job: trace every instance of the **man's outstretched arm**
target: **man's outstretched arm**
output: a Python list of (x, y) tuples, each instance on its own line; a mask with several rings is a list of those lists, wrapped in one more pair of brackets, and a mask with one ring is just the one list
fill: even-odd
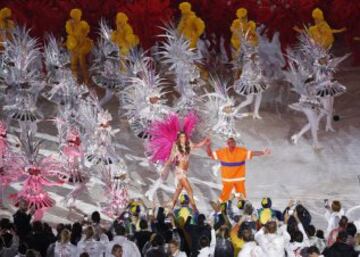
[(251, 156), (254, 157), (266, 156), (271, 154), (271, 150), (269, 148), (266, 148), (262, 151), (251, 151)]

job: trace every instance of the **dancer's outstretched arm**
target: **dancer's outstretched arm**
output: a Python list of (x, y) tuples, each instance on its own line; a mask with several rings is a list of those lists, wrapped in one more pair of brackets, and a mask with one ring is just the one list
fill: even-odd
[(198, 143), (193, 143), (192, 141), (192, 148), (200, 148), (206, 145), (207, 145), (210, 140), (210, 139), (211, 138), (207, 137), (205, 138), (201, 141)]

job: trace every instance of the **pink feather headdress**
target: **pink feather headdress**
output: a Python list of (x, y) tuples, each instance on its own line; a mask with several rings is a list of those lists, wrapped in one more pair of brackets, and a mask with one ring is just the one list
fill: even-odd
[(193, 112), (189, 112), (183, 120), (182, 125), (177, 114), (171, 114), (162, 121), (154, 121), (151, 125), (148, 131), (149, 137), (150, 138), (147, 143), (146, 148), (150, 154), (150, 158), (152, 162), (165, 162), (170, 156), (173, 145), (177, 139), (178, 133), (183, 131), (189, 139), (195, 127), (198, 120), (197, 115)]

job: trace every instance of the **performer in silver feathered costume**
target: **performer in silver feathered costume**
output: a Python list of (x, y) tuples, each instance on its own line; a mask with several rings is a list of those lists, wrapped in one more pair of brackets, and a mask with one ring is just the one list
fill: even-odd
[(80, 104), (79, 113), (79, 120), (85, 130), (84, 137), (86, 138), (83, 141), (85, 145), (84, 147), (86, 155), (87, 160), (90, 162), (91, 166), (96, 165), (101, 163), (107, 165), (118, 163), (123, 161), (116, 152), (115, 148), (113, 143), (115, 134), (119, 132), (119, 129), (112, 129), (110, 124), (112, 117), (110, 113), (102, 108), (98, 100), (95, 96), (89, 96)]
[(176, 89), (181, 95), (180, 99), (176, 105), (176, 107), (179, 111), (183, 110), (186, 111), (193, 108), (197, 103), (198, 98), (195, 92), (195, 88), (201, 86), (203, 83), (200, 76), (200, 71), (196, 64), (200, 63), (202, 58), (199, 50), (189, 48), (189, 42), (182, 36), (172, 24), (164, 28), (165, 33), (161, 36), (164, 40), (157, 53), (161, 57), (161, 61), (168, 66), (169, 71), (175, 76)]
[(78, 197), (83, 193), (88, 193), (86, 185), (90, 178), (89, 169), (86, 168), (84, 164), (84, 151), (82, 148), (82, 143), (80, 131), (79, 126), (72, 122), (71, 118), (67, 117), (63, 114), (58, 114), (60, 115), (54, 120), (58, 130), (59, 143), (60, 155), (60, 159), (63, 164), (65, 172), (68, 174), (66, 179), (68, 183), (73, 185), (74, 189), (66, 196), (64, 200), (65, 200), (67, 207), (71, 208), (75, 207), (75, 202)]
[(307, 123), (298, 133), (294, 134), (291, 138), (292, 142), (297, 143), (300, 138), (308, 131), (310, 130), (311, 132), (313, 143), (313, 147), (316, 149), (320, 148), (318, 137), (318, 131), (320, 118), (323, 113), (326, 113), (318, 96), (316, 96), (316, 91), (313, 83), (311, 83), (311, 75), (305, 68), (302, 63), (295, 59), (289, 61), (289, 69), (286, 71), (284, 71), (285, 79), (293, 86), (293, 90), (300, 96), (299, 101), (288, 106), (294, 110), (303, 112), (307, 119)]
[(253, 114), (253, 118), (257, 119), (261, 119), (261, 116), (259, 114), (259, 110), (262, 98), (262, 92), (267, 89), (267, 85), (264, 77), (257, 46), (252, 45), (247, 39), (247, 32), (241, 41), (241, 54), (237, 58), (243, 59), (235, 62), (242, 64), (242, 72), (239, 78), (234, 81), (234, 89), (237, 94), (247, 97), (245, 101), (241, 102), (238, 108), (241, 109), (251, 104), (255, 101), (254, 109)]
[(247, 116), (247, 114), (241, 113), (239, 112), (240, 108), (236, 106), (234, 98), (229, 95), (229, 91), (230, 87), (227, 81), (223, 79), (221, 79), (217, 76), (210, 76), (209, 83), (214, 88), (214, 92), (207, 93), (201, 96), (201, 98), (203, 101), (201, 112), (204, 120), (206, 124), (207, 129), (219, 134), (226, 138), (232, 137), (239, 138), (241, 134), (237, 131), (235, 121), (236, 119), (241, 118)]
[(316, 86), (316, 95), (320, 97), (322, 103), (327, 113), (322, 116), (326, 116), (326, 131), (335, 131), (332, 126), (334, 103), (334, 97), (338, 96), (346, 91), (346, 87), (338, 82), (334, 77), (334, 73), (335, 73), (339, 64), (344, 60), (349, 57), (349, 53), (341, 57), (333, 57), (329, 49), (325, 49), (314, 42), (305, 32), (299, 35), (300, 42), (298, 48), (301, 54), (301, 58), (305, 58), (307, 70), (312, 74), (312, 77)]
[(134, 75), (129, 77), (127, 81), (128, 85), (120, 94), (120, 99), (124, 110), (125, 108), (125, 115), (128, 119), (132, 131), (139, 137), (146, 137), (147, 135), (146, 131), (151, 123), (152, 121), (161, 119), (171, 112), (171, 108), (166, 105), (167, 100), (163, 97), (168, 93), (164, 91), (165, 82), (156, 71), (155, 64), (153, 59), (142, 54), (137, 61), (134, 60), (132, 67), (130, 69)]
[(126, 167), (116, 165), (114, 166), (104, 165), (100, 165), (99, 168), (102, 180), (105, 185), (105, 195), (107, 200), (105, 204), (105, 208), (103, 210), (106, 214), (110, 216), (117, 217), (125, 210), (129, 203), (128, 180)]
[(334, 97), (339, 95), (345, 92), (346, 88), (333, 78), (333, 74), (338, 64), (349, 56), (348, 55), (338, 58), (331, 57), (327, 51), (313, 43), (305, 33), (300, 36), (300, 43), (296, 50), (288, 51), (289, 60), (289, 70), (284, 72), (287, 81), (292, 84), (294, 89), (300, 96), (299, 102), (289, 105), (292, 109), (304, 112), (309, 122), (297, 133), (290, 138), (296, 144), (303, 134), (310, 130), (312, 135), (314, 148), (318, 149), (320, 146), (317, 134), (319, 129), (319, 124), (322, 118), (326, 115), (327, 119), (326, 130), (332, 130), (331, 122), (332, 118), (333, 101)]
[(45, 47), (44, 54), (44, 58), (46, 70), (47, 85), (46, 90), (42, 95), (50, 101), (56, 104), (60, 113), (67, 111), (71, 111), (77, 113), (79, 101), (88, 91), (87, 87), (83, 85), (78, 85), (71, 72), (69, 55), (65, 48), (61, 46), (61, 42), (57, 41), (53, 36), (49, 36), (47, 45)]
[(35, 39), (30, 37), (29, 32), (25, 27), (16, 27), (9, 38), (7, 38), (4, 44), (3, 57), (6, 62), (3, 80), (7, 87), (7, 102), (4, 109), (9, 119), (18, 121), (21, 130), (21, 134), (23, 134), (30, 130), (35, 133), (37, 129), (37, 123), (43, 117), (36, 105), (37, 99), (40, 92), (44, 86), (43, 79), (41, 75), (42, 66), (41, 59), (41, 53), (38, 47), (38, 41)]
[(44, 47), (44, 61), (47, 73), (46, 77), (48, 84), (52, 87), (59, 83), (59, 82), (62, 77), (63, 70), (70, 69), (70, 56), (66, 49), (61, 45), (64, 45), (53, 36), (55, 35), (49, 35), (47, 38), (47, 43)]
[(83, 144), (86, 159), (90, 162), (90, 166), (95, 167), (94, 171), (103, 181), (105, 185), (106, 200), (106, 206), (104, 211), (110, 215), (116, 215), (124, 206), (128, 202), (127, 181), (126, 182), (127, 167), (124, 161), (116, 150), (114, 144), (114, 135), (119, 132), (119, 129), (112, 129), (110, 124), (112, 117), (108, 111), (101, 108), (100, 104), (97, 98), (90, 95), (87, 99), (82, 102), (80, 109), (80, 122), (85, 129)]
[(98, 86), (106, 90), (105, 95), (100, 101), (100, 104), (103, 105), (108, 102), (112, 98), (113, 94), (117, 92), (125, 86), (124, 79), (127, 74), (121, 73), (121, 68), (119, 48), (111, 41), (111, 30), (105, 22), (101, 20), (100, 25), (100, 37), (98, 41), (96, 46), (93, 51), (94, 58), (93, 63), (90, 69), (91, 73), (91, 77), (94, 83)]

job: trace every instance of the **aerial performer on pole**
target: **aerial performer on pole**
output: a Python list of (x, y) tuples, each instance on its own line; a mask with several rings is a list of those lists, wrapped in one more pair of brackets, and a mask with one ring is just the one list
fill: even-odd
[(7, 37), (11, 36), (11, 32), (14, 28), (15, 26), (14, 22), (11, 18), (12, 14), (12, 12), (10, 8), (5, 7), (0, 10), (0, 50), (3, 50), (3, 44)]
[(79, 9), (72, 9), (70, 12), (70, 19), (66, 23), (66, 30), (67, 34), (66, 47), (70, 51), (71, 59), (71, 69), (75, 77), (79, 80), (78, 66), (80, 65), (82, 80), (87, 84), (89, 83), (89, 79), (87, 63), (86, 59), (91, 50), (93, 46), (93, 42), (88, 36), (90, 31), (90, 27), (88, 23), (81, 19), (82, 15), (82, 11)]
[(241, 73), (241, 68), (242, 64), (241, 63), (242, 59), (238, 57), (242, 54), (241, 51), (241, 41), (245, 34), (247, 30), (248, 19), (247, 14), (247, 10), (244, 8), (241, 8), (237, 9), (236, 14), (237, 18), (232, 22), (232, 24), (230, 28), (231, 34), (232, 32), (230, 41), (232, 48), (232, 56), (233, 62), (240, 61), (236, 67), (234, 67), (235, 73), (234, 79), (238, 79)]
[(171, 207), (174, 208), (179, 196), (184, 188), (190, 199), (190, 203), (195, 210), (197, 209), (193, 194), (193, 190), (187, 177), (189, 166), (189, 158), (192, 150), (203, 147), (208, 139), (205, 139), (197, 144), (192, 143), (190, 138), (195, 128), (197, 121), (197, 116), (191, 112), (183, 119), (182, 126), (178, 116), (175, 114), (170, 115), (165, 119), (161, 121), (156, 121), (152, 123), (149, 132), (150, 138), (146, 146), (150, 156), (151, 161), (163, 164), (163, 168), (161, 172), (160, 177), (145, 194), (152, 201), (156, 191), (166, 179), (172, 165), (175, 165), (176, 190), (173, 196)]
[(128, 22), (128, 17), (125, 13), (121, 12), (118, 12), (116, 16), (116, 30), (111, 33), (111, 39), (114, 44), (116, 44), (119, 49), (120, 53), (121, 70), (126, 72), (126, 59), (128, 56), (131, 50), (135, 48), (139, 43), (139, 37), (134, 33), (132, 28), (130, 24)]
[[(322, 11), (318, 8), (317, 8), (312, 11), (312, 16), (314, 21), (314, 25), (310, 26), (309, 28), (305, 28), (305, 33), (306, 32), (315, 43), (321, 47), (326, 50), (330, 50), (332, 46), (335, 39), (333, 34), (338, 33), (340, 33), (346, 31), (346, 28), (336, 29), (332, 29), (327, 22), (324, 17), (324, 15)], [(304, 31), (304, 30), (299, 28), (300, 27), (295, 26), (294, 29), (295, 30), (300, 33)]]
[(200, 37), (203, 33), (205, 29), (205, 24), (201, 18), (197, 17), (197, 15), (191, 9), (191, 4), (188, 2), (183, 2), (179, 4), (179, 8), (181, 12), (181, 18), (179, 23), (177, 29), (181, 35), (182, 35), (190, 42), (189, 47), (190, 48), (196, 48), (197, 46), (198, 41)]

